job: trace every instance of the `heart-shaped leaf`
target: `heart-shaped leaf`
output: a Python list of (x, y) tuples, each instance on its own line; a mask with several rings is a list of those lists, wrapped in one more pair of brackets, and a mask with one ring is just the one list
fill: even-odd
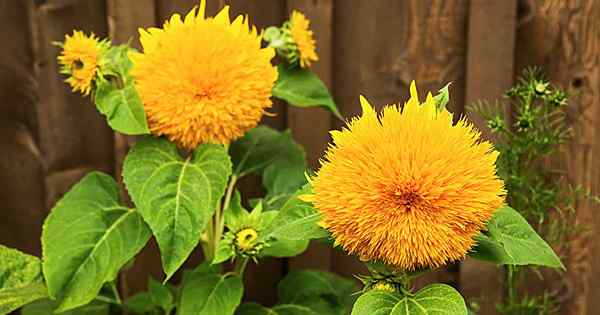
[(377, 289), (371, 290), (359, 297), (353, 307), (351, 315), (429, 315), (433, 314), (440, 315), (467, 315), (468, 313), (466, 305), (461, 295), (453, 288), (444, 284), (432, 284), (422, 289), (415, 294), (410, 296), (400, 294), (400, 293)]
[(119, 270), (143, 248), (150, 236), (150, 231), (137, 211), (121, 206), (118, 201), (119, 197), (118, 186), (112, 177), (98, 172), (92, 172), (86, 176), (77, 184), (57, 203), (45, 221), (42, 234), (43, 270), (50, 297), (62, 300), (56, 312), (64, 311), (87, 304), (95, 298), (105, 282), (114, 280)]
[(180, 156), (175, 145), (165, 139), (147, 137), (137, 143), (128, 154), (124, 163), (123, 178), (133, 201), (148, 224), (157, 240), (161, 253), (163, 267), (167, 280), (176, 272), (199, 242), (200, 237), (224, 193), (228, 179), (231, 173), (231, 162), (223, 146), (211, 144), (200, 145), (188, 158), (184, 159)]

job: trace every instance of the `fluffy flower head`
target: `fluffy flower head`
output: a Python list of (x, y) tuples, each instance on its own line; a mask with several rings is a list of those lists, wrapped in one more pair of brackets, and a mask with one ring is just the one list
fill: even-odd
[(82, 31), (73, 31), (72, 35), (65, 35), (65, 40), (62, 46), (62, 51), (58, 58), (61, 68), (61, 73), (65, 74), (69, 76), (66, 81), (71, 87), (74, 92), (80, 92), (86, 96), (91, 92), (93, 81), (98, 73), (98, 69), (102, 54), (107, 44), (99, 41), (93, 34), (86, 36)]
[(387, 106), (379, 116), (367, 101), (361, 97), (363, 115), (350, 121), (346, 129), (332, 132), (333, 140), (320, 169), (312, 180), (314, 194), (310, 198), (323, 217), (323, 224), (332, 234), (337, 244), (364, 260), (375, 260), (406, 270), (437, 267), (462, 258), (474, 244), (474, 237), (503, 203), (505, 194), (502, 181), (496, 175), (495, 164), (498, 154), (490, 143), (480, 139), (480, 133), (467, 121), (461, 120), (453, 126), (451, 114), (444, 109), (438, 110), (430, 93), (424, 104), (420, 104), (414, 82), (410, 87), (411, 97), (402, 108), (395, 105)]
[(299, 62), (301, 67), (305, 68), (310, 66), (313, 61), (318, 61), (318, 56), (316, 52), (316, 43), (313, 35), (313, 31), (309, 29), (310, 22), (304, 15), (298, 11), (294, 10), (291, 15), (289, 23), (290, 23), (290, 32), (299, 54)]
[(277, 69), (270, 63), (275, 54), (273, 48), (261, 48), (261, 38), (255, 27), (250, 27), (247, 18), (240, 16), (230, 22), (228, 7), (224, 7), (215, 17), (205, 17), (205, 0), (198, 9), (194, 8), (183, 20), (177, 13), (164, 23), (163, 28), (151, 28), (147, 30), (140, 30), (143, 53), (133, 53), (131, 57), (134, 64), (132, 71), (136, 86), (144, 105), (151, 132), (156, 135), (164, 135), (181, 147), (192, 149), (202, 143), (227, 143), (242, 136), (247, 130), (256, 126), (266, 109), (271, 106), (271, 89), (277, 77)]

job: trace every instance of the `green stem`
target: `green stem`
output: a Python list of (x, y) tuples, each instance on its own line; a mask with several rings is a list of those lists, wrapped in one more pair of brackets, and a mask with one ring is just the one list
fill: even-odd
[(516, 267), (512, 265), (508, 265), (507, 268), (507, 285), (508, 301), (508, 305), (515, 305), (518, 303), (517, 298), (517, 272)]
[(249, 257), (245, 257), (241, 259), (237, 259), (236, 262), (234, 269), (234, 273), (239, 276), (242, 277), (249, 260)]
[[(213, 244), (212, 246), (214, 251), (216, 252), (217, 247), (223, 233), (224, 227), (224, 213), (229, 206), (235, 186), (237, 179), (237, 175), (232, 175), (230, 179), (229, 184), (227, 188), (222, 207), (217, 209), (215, 216), (215, 224), (214, 229)], [(217, 253), (213, 253), (213, 256)]]

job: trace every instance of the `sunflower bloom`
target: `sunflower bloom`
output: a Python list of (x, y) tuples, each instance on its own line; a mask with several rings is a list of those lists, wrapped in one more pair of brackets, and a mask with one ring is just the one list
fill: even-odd
[(214, 17), (205, 17), (205, 1), (203, 0), (199, 9), (193, 8), (183, 20), (177, 13), (164, 23), (163, 28), (152, 28), (140, 31), (143, 53), (132, 53), (131, 58), (134, 64), (132, 71), (136, 87), (144, 104), (151, 132), (155, 135), (163, 135), (183, 148), (192, 149), (203, 143), (215, 143), (226, 144), (243, 135), (247, 130), (256, 126), (266, 109), (271, 106), (271, 91), (277, 76), (277, 69), (270, 63), (275, 53), (272, 48), (261, 48), (261, 38), (255, 27), (250, 27), (247, 19), (240, 16), (230, 23), (228, 5)]
[(66, 81), (71, 87), (74, 92), (80, 92), (84, 95), (89, 95), (92, 89), (93, 81), (97, 76), (103, 51), (106, 49), (107, 45), (105, 42), (100, 42), (93, 34), (86, 36), (82, 31), (74, 31), (72, 35), (66, 35), (64, 43), (62, 45), (62, 51), (58, 58), (61, 68), (61, 73), (69, 75)]
[(438, 112), (434, 98), (429, 94), (424, 104), (419, 103), (416, 87), (413, 82), (410, 87), (411, 97), (401, 110), (397, 105), (386, 106), (379, 116), (367, 101), (361, 97), (363, 115), (350, 121), (346, 129), (332, 132), (333, 144), (328, 151), (320, 169), (312, 180), (314, 195), (308, 196), (323, 216), (323, 224), (331, 233), (337, 243), (350, 253), (358, 255), (362, 260), (376, 260), (404, 270), (438, 267), (463, 258), (474, 243), (473, 239), (504, 201), (503, 182), (496, 176), (495, 163), (498, 156), (491, 143), (481, 140), (479, 132), (464, 119), (452, 125), (452, 115), (444, 109)]
[(316, 43), (313, 34), (309, 27), (311, 22), (301, 13), (295, 10), (291, 13), (290, 22), (290, 32), (298, 51), (300, 67), (305, 68), (310, 66), (313, 61), (318, 61), (318, 56), (316, 52)]

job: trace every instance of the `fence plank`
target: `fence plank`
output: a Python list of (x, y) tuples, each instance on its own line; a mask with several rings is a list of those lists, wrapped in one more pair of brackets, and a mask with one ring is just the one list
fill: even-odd
[(35, 75), (35, 30), (32, 23), (33, 8), (31, 2), (11, 1), (0, 2), (0, 18), (3, 22), (3, 30), (0, 34), (0, 40), (5, 46), (0, 58), (0, 137), (0, 199), (2, 206), (2, 219), (0, 223), (0, 244), (18, 248), (31, 254), (40, 255), (39, 233), (45, 215), (44, 204), (44, 182), (43, 165), (38, 146), (38, 128), (36, 110), (38, 99), (36, 94), (37, 82)]
[[(415, 79), (422, 91), (436, 91), (449, 81), (453, 81), (451, 107), (455, 113), (462, 113), (464, 97), (464, 73), (466, 42), (467, 1), (386, 1), (382, 0), (369, 2), (338, 0), (334, 4), (335, 28), (334, 44), (336, 55), (334, 62), (334, 90), (337, 103), (341, 105), (341, 110), (346, 117), (359, 114), (358, 94), (362, 93), (376, 106), (401, 102), (408, 98), (408, 87), (411, 80)], [(354, 274), (362, 271), (356, 260), (350, 260), (337, 253), (334, 259), (334, 269), (345, 274)], [(458, 274), (441, 271), (433, 273), (422, 281), (436, 281), (456, 283)]]
[[(516, 51), (516, 70), (520, 71), (524, 67), (530, 65), (538, 65), (548, 74), (551, 81), (573, 92), (569, 105), (569, 118), (574, 130), (574, 138), (560, 158), (564, 164), (571, 184), (591, 188), (594, 193), (599, 193), (600, 177), (597, 165), (600, 161), (600, 144), (597, 139), (600, 133), (595, 126), (599, 123), (600, 111), (600, 58), (598, 51), (600, 44), (600, 3), (592, 0), (574, 1), (539, 1), (523, 2), (521, 24), (517, 34)], [(564, 295), (560, 297), (564, 302), (562, 314), (592, 314), (600, 307), (600, 279), (593, 276), (600, 271), (600, 259), (592, 253), (600, 251), (600, 238), (598, 233), (582, 233), (574, 239), (569, 251), (567, 264), (568, 272), (561, 282)], [(577, 221), (586, 225), (595, 232), (600, 226), (600, 217), (596, 213), (598, 207), (588, 202), (579, 202), (577, 206)]]
[[(513, 79), (514, 53), (516, 25), (516, 0), (499, 1), (471, 0), (469, 11), (468, 50), (467, 55), (465, 105), (471, 105), (478, 101), (483, 100), (492, 102), (501, 98), (502, 94), (511, 86)], [(467, 258), (460, 266), (460, 286), (461, 292), (469, 302), (477, 302), (480, 307), (479, 315), (487, 315), (498, 314), (494, 304), (503, 298), (502, 270), (490, 264), (478, 262)], [(469, 111), (468, 117), (487, 137), (491, 137), (482, 118), (475, 113)]]
[[(332, 115), (328, 112), (320, 108), (313, 109), (297, 108), (289, 106), (287, 114), (287, 125), (292, 131), (295, 140), (304, 146), (310, 168), (316, 170), (319, 165), (318, 161), (322, 156), (328, 144)], [(311, 26), (317, 43), (317, 52), (320, 59), (312, 65), (311, 70), (317, 74), (331, 90), (332, 84), (332, 20), (333, 0), (318, 1), (304, 0), (288, 0), (288, 13), (295, 9), (304, 13), (311, 22)], [(290, 268), (307, 268), (327, 270), (331, 269), (331, 249), (328, 245), (320, 243), (313, 243), (303, 255), (290, 259), (289, 264)]]

